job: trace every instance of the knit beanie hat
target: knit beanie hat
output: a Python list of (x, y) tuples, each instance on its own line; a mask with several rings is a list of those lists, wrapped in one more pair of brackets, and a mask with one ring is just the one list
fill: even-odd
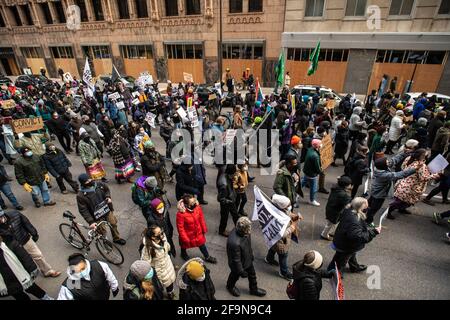
[(291, 145), (297, 145), (301, 140), (301, 138), (296, 135), (294, 135), (291, 139)]
[(146, 186), (152, 188), (156, 188), (158, 184), (157, 181), (157, 179), (153, 176), (149, 176), (151, 177), (146, 178), (145, 182), (144, 182)]
[(276, 194), (275, 193), (272, 197), (272, 201), (275, 206), (283, 210), (287, 208), (291, 205), (290, 199), (285, 196)]
[(152, 148), (154, 147), (154, 143), (150, 140), (148, 140), (144, 142), (144, 148), (147, 149)]
[(186, 268), (186, 272), (188, 275), (192, 280), (196, 280), (202, 278), (205, 272), (205, 269), (203, 265), (197, 261), (194, 260), (194, 261), (189, 262)]
[(307, 263), (303, 264), (307, 267), (309, 267), (315, 270), (319, 269), (322, 265), (323, 261), (323, 259), (322, 255), (318, 252), (314, 250), (312, 251), (314, 254), (314, 260), (310, 263), (309, 264)]
[(152, 208), (157, 209), (159, 209), (159, 207), (164, 205), (164, 203), (158, 198), (156, 198), (152, 200), (150, 204), (151, 204)]
[(149, 273), (152, 268), (151, 264), (148, 261), (144, 260), (138, 260), (134, 262), (133, 263), (130, 268), (130, 272), (139, 280), (143, 280), (148, 273)]
[(312, 147), (315, 148), (319, 148), (322, 143), (322, 141), (318, 139), (313, 139), (311, 145), (312, 143)]
[(79, 183), (83, 186), (90, 178), (89, 177), (86, 173), (82, 173), (84, 174), (80, 174), (78, 178)]
[(416, 148), (419, 144), (419, 142), (418, 141), (413, 139), (410, 139), (406, 141), (405, 146), (409, 148)]

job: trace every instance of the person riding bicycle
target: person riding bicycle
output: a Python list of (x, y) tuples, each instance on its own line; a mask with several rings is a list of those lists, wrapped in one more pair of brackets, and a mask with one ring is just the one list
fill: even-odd
[[(79, 212), (82, 216), (89, 224), (92, 229), (96, 228), (98, 223), (106, 220), (110, 225), (111, 233), (113, 238), (113, 242), (121, 245), (125, 245), (126, 241), (120, 237), (117, 225), (117, 219), (113, 211), (114, 211), (112, 203), (110, 190), (107, 185), (101, 182), (92, 180), (87, 174), (84, 173), (79, 175), (80, 191), (77, 195), (77, 203)], [(106, 233), (106, 229), (102, 226), (97, 230), (104, 235)]]
[(75, 253), (69, 256), (68, 261), (69, 265), (67, 269), (67, 274), (68, 276), (63, 283), (59, 292), (57, 300), (109, 300), (110, 296), (110, 292), (111, 290), (115, 298), (119, 292), (118, 282), (109, 266), (104, 262), (93, 260), (90, 261), (86, 259), (82, 253)]

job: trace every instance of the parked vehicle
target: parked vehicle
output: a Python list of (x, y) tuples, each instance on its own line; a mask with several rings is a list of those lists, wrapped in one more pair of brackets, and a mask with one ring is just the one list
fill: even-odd
[(29, 85), (36, 87), (36, 88), (40, 88), (45, 87), (43, 88), (51, 89), (54, 85), (52, 81), (46, 77), (45, 77), (41, 75), (19, 75), (15, 82), (15, 86), (22, 89), (26, 89)]
[(14, 82), (9, 78), (5, 76), (1, 75), (0, 76), (0, 86), (6, 85), (8, 86)]

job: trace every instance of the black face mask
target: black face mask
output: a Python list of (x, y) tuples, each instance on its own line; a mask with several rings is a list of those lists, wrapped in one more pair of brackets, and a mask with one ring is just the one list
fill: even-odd
[(90, 141), (90, 137), (89, 136), (84, 138), (83, 137), (83, 141), (87, 143), (91, 142)]
[(94, 186), (95, 182), (93, 181), (86, 183), (83, 185), (87, 188), (92, 188), (90, 187)]
[(190, 210), (193, 211), (196, 207), (197, 206), (195, 203), (194, 205), (188, 206), (186, 207)]
[(368, 212), (368, 208), (364, 209), (361, 211), (366, 214)]

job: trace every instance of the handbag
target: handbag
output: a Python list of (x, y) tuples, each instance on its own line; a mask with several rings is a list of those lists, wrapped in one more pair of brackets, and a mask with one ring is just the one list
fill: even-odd
[(296, 298), (298, 289), (297, 286), (296, 282), (293, 280), (291, 280), (288, 284), (286, 290), (287, 296), (292, 300)]

